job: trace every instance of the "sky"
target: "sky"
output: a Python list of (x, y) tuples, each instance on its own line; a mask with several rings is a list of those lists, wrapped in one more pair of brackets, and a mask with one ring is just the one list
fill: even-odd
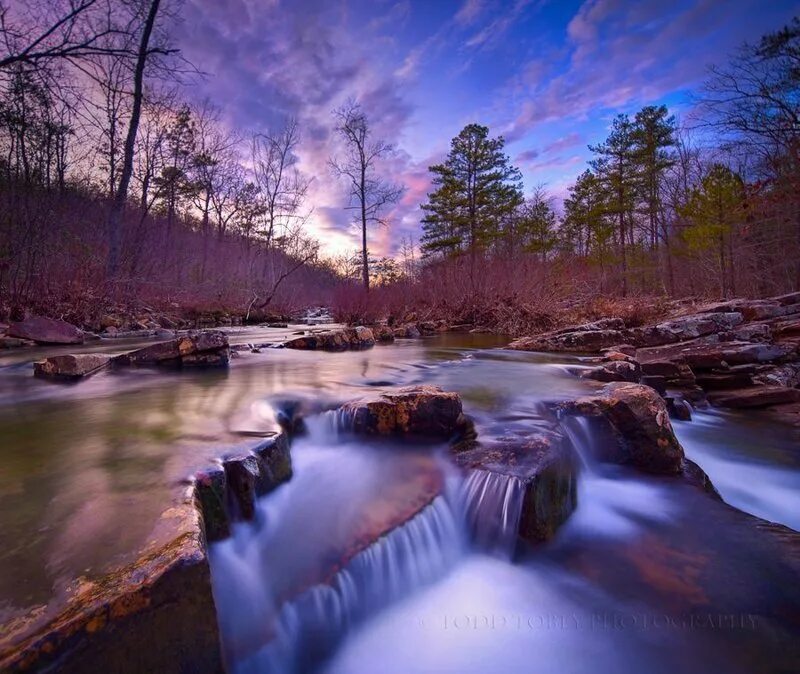
[(308, 227), (328, 255), (346, 253), (359, 247), (359, 233), (352, 223), (345, 188), (332, 177), (327, 161), (336, 148), (332, 111), (351, 98), (359, 100), (377, 136), (393, 143), (396, 152), (379, 167), (386, 176), (407, 187), (402, 200), (387, 214), (391, 225), (370, 230), (370, 251), (381, 256), (396, 253), (404, 239), (420, 240), (420, 206), (430, 189), (428, 166), (444, 159), (452, 136), (474, 121), (505, 137), (507, 154), (522, 171), (526, 192), (543, 184), (559, 203), (591, 154), (587, 146), (604, 140), (612, 117), (651, 104), (664, 104), (680, 117), (691, 113), (690, 93), (701, 84), (711, 64), (722, 64), (735, 47), (782, 26), (800, 12), (800, 1), (780, 0), (185, 0), (177, 40), (184, 55), (206, 74), (191, 87), (192, 97), (209, 99), (222, 109), (225, 122), (243, 133), (274, 130), (289, 116), (300, 121), (301, 141), (297, 154), (300, 167), (312, 180), (308, 204), (314, 208)]

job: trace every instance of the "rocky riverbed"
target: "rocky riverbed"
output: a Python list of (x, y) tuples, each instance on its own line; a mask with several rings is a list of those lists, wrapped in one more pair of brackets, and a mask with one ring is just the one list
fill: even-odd
[[(727, 506), (728, 481), (717, 492), (691, 437), (684, 448), (669, 417), (703, 416), (702, 405), (716, 405), (714, 390), (763, 397), (779, 375), (796, 363), (797, 343), (788, 327), (799, 304), (791, 299), (705, 308), (654, 326), (627, 327), (618, 319), (523, 340), (504, 350), (502, 337), (441, 333), (442, 325), (409, 325), (393, 329), (295, 326), (172, 335), (157, 345), (122, 341), (30, 348), (28, 357), (15, 356), (0, 374), (17, 395), (3, 398), (0, 425), (9, 441), (1, 458), (13, 472), (0, 483), (0, 498), (15, 514), (8, 533), (21, 543), (0, 557), (4, 580), (2, 661), (7, 669), (171, 671), (310, 671), (324, 666), (336, 671), (368, 671), (388, 648), (402, 671), (431, 671), (449, 663), (476, 672), (486, 656), (514, 672), (552, 665), (546, 640), (517, 640), (510, 656), (505, 637), (478, 650), (453, 639), (446, 620), (457, 611), (511, 620), (514, 611), (571, 615), (589, 625), (601, 615), (633, 615), (633, 608), (678, 622), (721, 611), (742, 619), (731, 631), (669, 633), (657, 648), (635, 629), (615, 633), (614, 642), (631, 657), (627, 665), (608, 654), (574, 661), (575, 671), (616, 671), (635, 662), (644, 669), (755, 671), (785, 671), (798, 655), (791, 636), (798, 629), (793, 581), (800, 569), (796, 533)], [(406, 635), (417, 645), (414, 663), (390, 649), (380, 630), (426, 616), (428, 629)], [(797, 498), (800, 457), (787, 455), (774, 469), (794, 486), (785, 498)], [(569, 653), (600, 642), (578, 629), (553, 640)], [(547, 587), (541, 604), (525, 606), (510, 600)], [(791, 403), (780, 397), (767, 411), (791, 419)], [(754, 489), (775, 490), (774, 475), (761, 473)], [(720, 441), (741, 423), (735, 415), (726, 419)], [(591, 612), (577, 613), (573, 601), (590, 596)], [(737, 381), (737, 388), (712, 388), (717, 376)], [(569, 349), (570, 356), (537, 353), (542, 346)], [(791, 445), (792, 425), (775, 431)], [(758, 512), (781, 521), (779, 508)], [(735, 367), (753, 365), (749, 380)], [(736, 592), (729, 591), (734, 578), (746, 579)], [(739, 454), (741, 476), (751, 475)], [(767, 418), (759, 406), (747, 413)]]

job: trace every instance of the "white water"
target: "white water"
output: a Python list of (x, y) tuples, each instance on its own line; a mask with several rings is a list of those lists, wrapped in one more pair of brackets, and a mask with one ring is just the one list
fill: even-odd
[(459, 501), (465, 520), (467, 531), (477, 548), (507, 559), (512, 557), (516, 546), (524, 496), (524, 484), (519, 478), (480, 470), (473, 470), (464, 481)]

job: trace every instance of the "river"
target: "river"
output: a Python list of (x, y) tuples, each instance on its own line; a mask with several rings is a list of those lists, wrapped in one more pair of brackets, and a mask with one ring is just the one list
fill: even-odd
[[(309, 433), (292, 444), (293, 480), (259, 500), (255, 522), (235, 525), (232, 538), (211, 545), (212, 577), (228, 666), (236, 672), (544, 672), (791, 671), (799, 654), (786, 624), (798, 626), (799, 594), (774, 550), (760, 542), (736, 513), (684, 483), (593, 463), (586, 428), (574, 428), (573, 443), (584, 457), (576, 511), (551, 543), (531, 549), (508, 545), (515, 494), (509, 485), (471, 484), (451, 468), (441, 446), (376, 444), (338, 431), (323, 415), (310, 419)], [(273, 425), (275, 411), (288, 399), (326, 408), (374, 389), (424, 383), (459, 392), (480, 434), (523, 434), (541, 425), (540, 402), (582, 395), (598, 387), (571, 374), (580, 358), (509, 351), (497, 336), (449, 334), (336, 354), (273, 349), (242, 353), (226, 372), (106, 372), (73, 386), (34, 380), (29, 361), (59, 349), (13, 353), (0, 366), (0, 504), (3, 547), (0, 551), (0, 620), (55, 610), (78, 577), (93, 578), (132, 558), (153, 536), (154, 522), (187, 478), (243, 434)], [(764, 519), (800, 529), (800, 442), (796, 430), (740, 415), (696, 411), (693, 421), (674, 425), (687, 454), (706, 471), (727, 503)], [(302, 585), (386, 512), (415, 500), (434, 478), (446, 485), (441, 494), (417, 516), (360, 553), (324, 585)], [(482, 530), (477, 496), (508, 502), (510, 516)], [(270, 341), (286, 336), (279, 330), (232, 330), (231, 343)], [(104, 343), (104, 350), (126, 350), (134, 344)]]

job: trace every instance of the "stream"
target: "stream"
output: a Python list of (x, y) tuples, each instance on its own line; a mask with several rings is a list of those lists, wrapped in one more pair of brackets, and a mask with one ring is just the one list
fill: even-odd
[[(293, 479), (257, 502), (255, 521), (233, 525), (232, 537), (209, 546), (213, 586), (227, 667), (232, 671), (339, 674), (476, 672), (797, 672), (800, 590), (778, 554), (739, 513), (680, 480), (654, 477), (593, 461), (591, 428), (577, 419), (564, 427), (581, 463), (577, 509), (551, 542), (532, 548), (515, 542), (523, 490), (510, 478), (456, 472), (441, 445), (379, 442), (347, 433), (326, 412), (309, 416), (307, 433), (292, 443)], [(289, 399), (327, 408), (375, 389), (427, 383), (458, 392), (480, 435), (524, 435), (543, 425), (540, 403), (592, 392), (601, 385), (577, 379), (570, 369), (581, 365), (580, 357), (508, 351), (498, 336), (447, 334), (354, 352), (325, 353), (272, 349), (242, 353), (226, 372), (107, 371), (77, 385), (57, 385), (32, 378), (29, 361), (59, 351), (39, 348), (32, 356), (13, 355), (0, 363), (0, 503), (4, 546), (0, 553), (0, 622), (37, 610), (44, 615), (56, 609), (77, 577), (94, 578), (131, 559), (153, 535), (155, 520), (187, 478), (237, 438), (273, 424), (276, 412)], [(800, 438), (797, 431), (747, 415), (695, 410), (693, 421), (673, 424), (687, 455), (704, 469), (726, 502), (745, 512), (800, 531)], [(231, 344), (282, 338), (281, 331), (243, 329), (230, 332)], [(359, 545), (377, 526), (399, 518), (399, 525), (370, 546)], [(131, 344), (103, 344), (109, 350), (126, 350)], [(409, 503), (427, 503), (407, 518)]]

